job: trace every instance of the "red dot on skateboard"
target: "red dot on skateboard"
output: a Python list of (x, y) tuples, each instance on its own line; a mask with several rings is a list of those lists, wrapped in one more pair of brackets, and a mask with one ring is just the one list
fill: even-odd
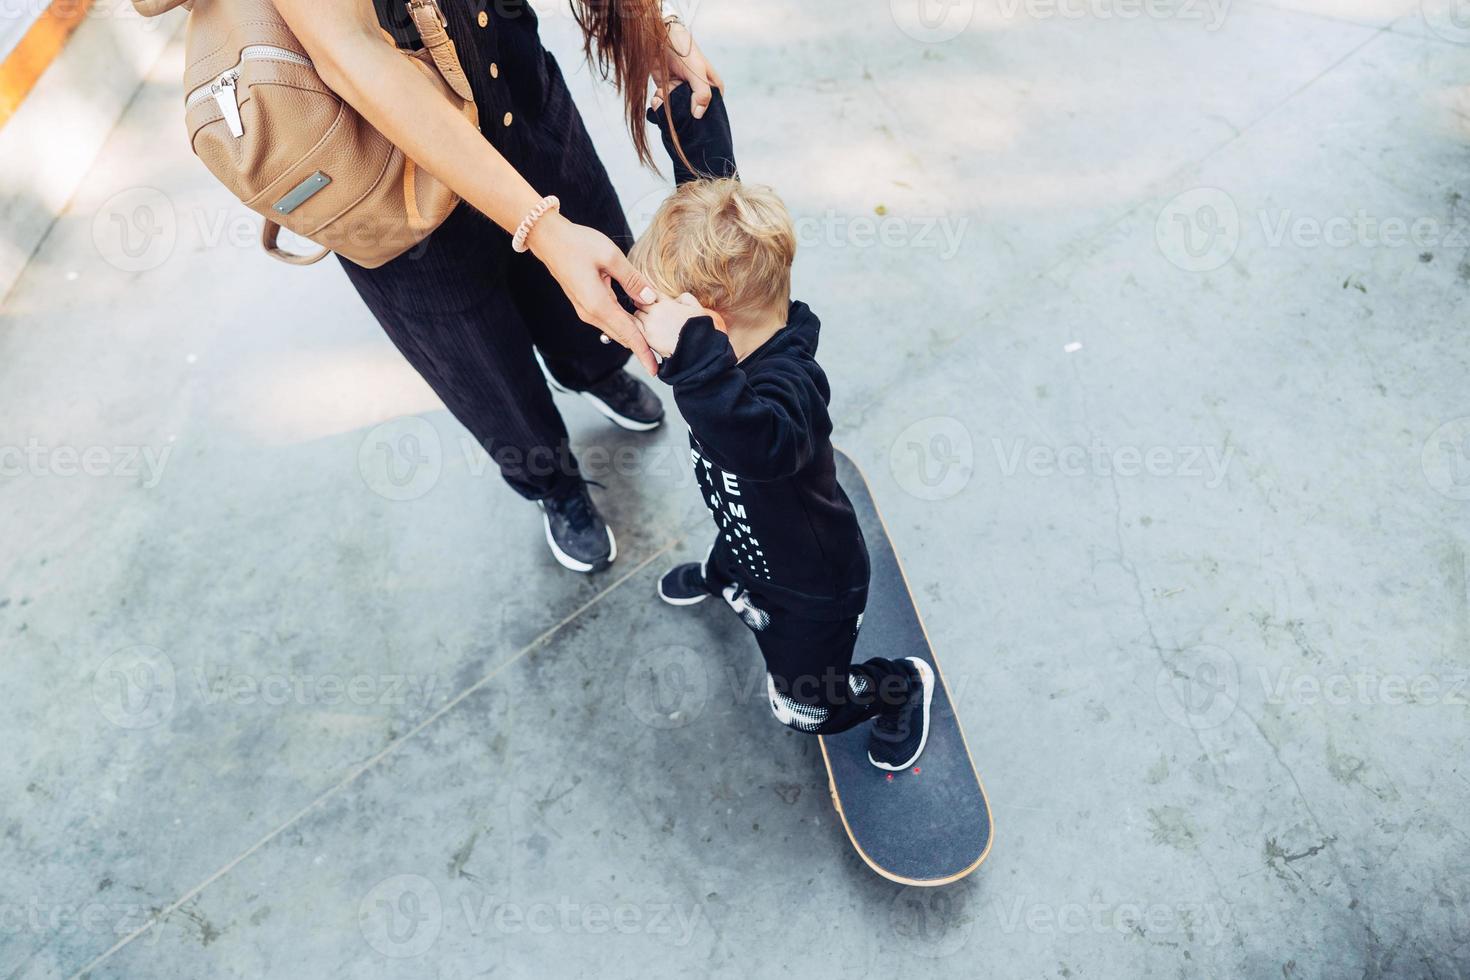
[(912, 771), (916, 775), (921, 774), (921, 767), (915, 766)]
[(892, 773), (890, 773), (886, 775), (886, 780), (890, 782), (892, 781), (894, 777)]

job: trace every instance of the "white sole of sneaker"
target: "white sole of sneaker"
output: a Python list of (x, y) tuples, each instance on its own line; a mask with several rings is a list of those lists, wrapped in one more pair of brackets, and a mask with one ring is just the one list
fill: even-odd
[(630, 431), (650, 431), (659, 427), (662, 423), (662, 418), (651, 422), (632, 419), (622, 415), (602, 400), (587, 392), (578, 392), (563, 385), (554, 378), (542, 358), (539, 351), (533, 351), (534, 355), (541, 372), (551, 388), (560, 393), (577, 395), (588, 401), (598, 412), (621, 428)]
[(930, 710), (934, 690), (935, 678), (933, 671), (925, 661), (917, 657), (905, 658), (912, 663), (919, 672), (924, 685), (923, 717), (924, 721), (920, 742), (917, 749), (911, 757), (902, 764), (893, 765), (877, 762), (869, 753), (868, 757), (871, 764), (880, 769), (895, 772), (907, 769), (919, 759), (927, 742), (930, 725)]
[(677, 598), (669, 596), (664, 592), (662, 578), (658, 584), (657, 591), (661, 600), (670, 605), (675, 606), (691, 606), (702, 602), (710, 596), (707, 593), (688, 598)]
[(618, 413), (600, 399), (587, 392), (575, 392), (590, 403), (601, 414), (621, 428), (631, 431), (650, 431), (659, 427), (662, 423), (662, 419), (647, 422), (631, 419)]
[(606, 528), (610, 550), (608, 557), (602, 562), (595, 564), (581, 561), (569, 555), (558, 546), (551, 532), (549, 520), (543, 509), (543, 526), (546, 541), (556, 561), (565, 568), (580, 573), (588, 573), (604, 569), (611, 565), (617, 559), (617, 545), (611, 527)]

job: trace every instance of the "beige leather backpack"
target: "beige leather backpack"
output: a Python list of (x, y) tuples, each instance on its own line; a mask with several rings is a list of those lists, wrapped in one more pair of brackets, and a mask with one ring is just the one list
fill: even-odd
[[(219, 180), (246, 205), (266, 218), (261, 241), (268, 254), (292, 264), (310, 265), (333, 250), (363, 267), (376, 268), (410, 249), (434, 231), (458, 204), (459, 197), (408, 158), (322, 82), (302, 46), (268, 0), (132, 0), (139, 13), (151, 17), (183, 5), (190, 11), (186, 40), (185, 103), (187, 129), (193, 151)], [(473, 93), (435, 0), (412, 0), (406, 5), (425, 45), (420, 52), (404, 52), (472, 123), (479, 124)], [(298, 255), (280, 250), (276, 241), (283, 226), (323, 247), (316, 255)]]

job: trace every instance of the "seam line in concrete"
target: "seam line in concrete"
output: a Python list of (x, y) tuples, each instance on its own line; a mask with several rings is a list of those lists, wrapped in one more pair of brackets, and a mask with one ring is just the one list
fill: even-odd
[(1286, 15), (1292, 15), (1325, 21), (1346, 26), (1355, 26), (1371, 31), (1383, 30), (1402, 17), (1394, 17), (1387, 24), (1377, 25), (1359, 20), (1311, 10), (1305, 10), (1284, 6), (1273, 0), (1235, 0), (1237, 2), (1263, 10), (1267, 10)]
[[(1390, 32), (1388, 27), (1374, 28), (1364, 26), (1370, 34), (1312, 77), (1248, 122), (1229, 137), (1205, 152), (1193, 161), (1179, 166), (1168, 177), (1156, 183), (1155, 187), (1167, 187), (1173, 185), (1182, 177), (1239, 140), (1319, 81), (1355, 56), (1367, 46)], [(1094, 234), (1088, 236), (1080, 243), (1083, 250), (1075, 254), (1067, 254), (1034, 278), (1043, 278), (1073, 259), (1084, 260), (1092, 254), (1089, 246), (1102, 238), (1156, 198), (1158, 191), (1147, 194), (1131, 207)]]
[[(1175, 185), (1183, 176), (1246, 135), (1258, 125), (1380, 37), (1387, 35), (1413, 40), (1412, 36), (1390, 31), (1391, 24), (1376, 28), (1370, 25), (1356, 25), (1368, 32), (1368, 36), (1318, 73), (1238, 129), (1229, 137), (1191, 161), (1179, 165), (1165, 177), (1155, 182), (1127, 209), (1095, 231), (1086, 232), (1058, 247), (1056, 260), (1030, 274), (1016, 277), (1021, 288), (1002, 295), (987, 316), (1002, 313), (1010, 306), (1029, 301), (1032, 295), (1028, 290), (1039, 280), (1043, 280), (1069, 262), (1084, 262), (1094, 254), (1094, 244), (1108, 236), (1110, 232), (1161, 195), (1161, 189)], [(932, 349), (928, 358), (915, 369), (916, 373), (883, 382), (862, 394), (867, 407), (857, 414), (864, 418), (873, 408), (878, 406), (901, 381), (912, 381), (924, 372), (934, 369), (944, 363), (939, 355), (961, 339), (974, 334), (960, 333)], [(1021, 399), (1012, 392), (1012, 403), (1024, 409)]]
[(1391, 18), (1388, 22), (1380, 26), (1353, 19), (1307, 10), (1301, 10), (1283, 6), (1271, 0), (1237, 0), (1261, 9), (1268, 9), (1279, 13), (1307, 17), (1343, 25), (1361, 27), (1368, 30), (1385, 32), (1412, 41), (1421, 41), (1461, 48), (1461, 44), (1435, 33), (1431, 28), (1426, 34), (1415, 34), (1401, 28), (1405, 23), (1413, 19), (1424, 20), (1422, 7), (1417, 15), (1412, 13), (1399, 15)]
[(678, 544), (681, 539), (675, 538), (667, 542), (604, 589), (584, 602), (506, 659), (495, 666), (483, 677), (462, 691), (428, 717), (360, 764), (285, 821), (182, 895), (168, 906), (71, 975), (71, 980), (82, 978), (117, 952), (156, 926), (263, 848), (289, 828), (345, 789), (370, 770), (488, 684), (506, 669), (547, 643), (550, 639)]

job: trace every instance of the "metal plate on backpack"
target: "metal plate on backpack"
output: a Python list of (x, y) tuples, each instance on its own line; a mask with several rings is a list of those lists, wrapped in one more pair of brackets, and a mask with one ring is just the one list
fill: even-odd
[(283, 215), (289, 214), (325, 187), (331, 183), (331, 177), (318, 170), (300, 183), (273, 205), (273, 211)]

